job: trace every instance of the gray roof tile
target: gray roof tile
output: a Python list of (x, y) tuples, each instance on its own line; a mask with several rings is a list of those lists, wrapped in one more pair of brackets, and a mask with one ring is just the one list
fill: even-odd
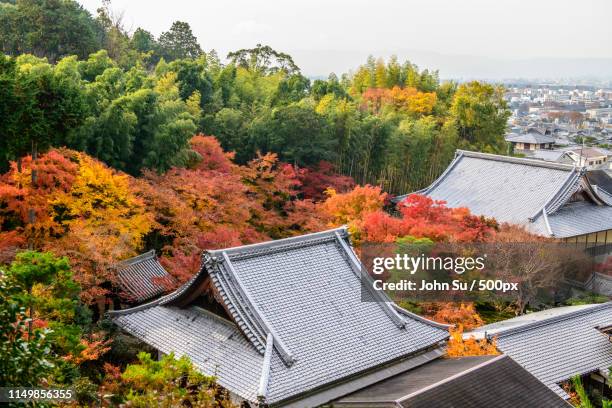
[[(262, 361), (268, 334), (273, 334), (274, 352), (271, 359), (266, 399), (269, 404), (282, 404), (311, 394), (317, 390), (359, 376), (362, 372), (412, 356), (434, 346), (448, 337), (447, 327), (396, 309), (385, 296), (386, 302), (363, 301), (360, 271), (355, 269), (355, 257), (344, 241), (347, 237), (345, 228), (260, 244), (208, 252), (201, 272), (182, 288), (152, 304), (150, 308), (165, 310), (188, 299), (205, 276), (209, 275), (218, 295), (223, 301), (251, 350), (257, 353)], [(173, 326), (180, 323), (165, 322), (175, 317), (166, 314), (157, 324), (163, 327), (151, 332), (142, 339), (151, 344), (164, 344), (166, 348), (182, 346), (181, 351), (195, 359), (205, 359), (210, 352), (206, 347), (192, 348), (182, 345), (190, 334)], [(113, 316), (120, 327), (139, 326), (142, 319), (139, 315), (149, 309), (136, 308), (135, 312), (121, 311)], [(237, 388), (234, 383), (219, 375), (220, 383), (240, 395), (244, 395), (255, 386), (254, 377), (261, 378), (261, 367), (251, 367), (249, 387)], [(227, 360), (220, 358), (217, 364), (235, 364), (228, 354)], [(239, 358), (248, 351), (244, 350), (236, 354)], [(216, 339), (203, 339), (214, 343)]]
[[(590, 185), (584, 176), (584, 169), (560, 163), (552, 163), (539, 160), (518, 158), (458, 150), (454, 160), (443, 174), (429, 187), (416, 193), (427, 195), (433, 199), (445, 201), (448, 207), (467, 207), (473, 214), (492, 217), (501, 222), (522, 225), (536, 234), (563, 238), (595, 231), (599, 231), (612, 227), (612, 208), (606, 197), (600, 196)], [(582, 190), (594, 202), (568, 203), (573, 194)], [(400, 196), (395, 201), (401, 201), (405, 196)]]
[(480, 356), (448, 359), (438, 359), (414, 369), (383, 381), (344, 397), (334, 402), (334, 407), (386, 407), (391, 408), (404, 407), (415, 408), (419, 407), (428, 408), (432, 407), (443, 408), (468, 407), (476, 408), (503, 407), (513, 408), (518, 407), (561, 408), (571, 406), (558, 396), (510, 358), (506, 356)]
[(509, 142), (527, 143), (534, 144), (543, 144), (554, 143), (555, 140), (553, 136), (549, 135), (545, 135), (538, 133), (533, 133), (517, 134), (515, 133), (509, 134), (505, 136), (505, 140)]
[[(612, 366), (612, 344), (606, 335), (597, 328), (612, 325), (612, 302), (602, 304), (567, 308), (555, 314), (555, 308), (545, 312), (541, 320), (537, 316), (527, 315), (523, 318), (510, 319), (506, 325), (496, 324), (479, 328), (476, 333), (488, 332), (488, 336), (497, 336), (497, 345), (499, 350), (508, 355), (550, 388), (561, 396), (568, 397), (557, 384), (567, 380), (576, 375), (607, 369)], [(515, 320), (517, 324), (510, 324)]]
[(119, 289), (122, 291), (121, 295), (129, 301), (136, 303), (141, 303), (163, 294), (167, 292), (176, 285), (175, 279), (162, 267), (157, 258), (153, 249), (151, 251), (123, 261), (115, 266), (118, 282)]

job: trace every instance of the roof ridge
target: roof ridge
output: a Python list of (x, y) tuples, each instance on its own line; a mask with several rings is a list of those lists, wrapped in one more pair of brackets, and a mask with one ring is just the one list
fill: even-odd
[(432, 326), (438, 328), (445, 329), (449, 329), (455, 325), (449, 324), (445, 324), (433, 321), (417, 314), (409, 311), (401, 307), (394, 302), (392, 305), (400, 315), (404, 315), (413, 319)]
[(173, 292), (167, 295), (164, 305), (179, 297), (191, 287), (201, 276), (206, 270), (205, 266), (208, 259), (214, 262), (219, 254), (230, 252), (234, 253), (234, 257), (245, 256), (260, 254), (268, 250), (284, 249), (292, 245), (297, 245), (307, 243), (315, 243), (319, 239), (335, 239), (335, 232), (340, 232), (348, 235), (347, 227), (344, 226), (334, 229), (292, 237), (276, 240), (271, 240), (258, 243), (221, 249), (203, 251), (202, 256), (202, 262), (199, 271)]
[[(226, 290), (232, 291), (232, 297), (241, 297), (240, 301), (236, 304), (228, 297), (229, 304), (226, 306), (233, 306), (238, 316), (246, 325), (251, 326), (256, 330), (261, 333), (253, 333), (255, 336), (260, 335), (264, 337), (271, 333), (275, 340), (275, 347), (284, 363), (289, 366), (293, 364), (294, 360), (293, 355), (259, 307), (235, 271), (230, 259), (227, 253), (222, 253), (223, 258), (214, 262), (210, 272), (212, 277), (223, 278), (218, 280), (218, 284), (225, 284), (226, 288), (222, 288), (226, 293), (226, 297), (231, 294)], [(265, 351), (265, 339), (256, 339), (262, 345)], [(239, 308), (244, 310), (247, 316), (245, 316), (240, 312)], [(227, 277), (223, 272), (227, 273)]]
[(554, 192), (551, 195), (544, 204), (533, 216), (529, 217), (530, 222), (537, 219), (540, 213), (551, 214), (560, 208), (567, 200), (561, 200), (566, 197), (566, 193), (574, 189), (576, 184), (580, 181), (580, 177), (581, 173), (575, 171), (576, 169), (572, 167), (572, 170), (559, 188)]
[(300, 235), (276, 240), (272, 240), (251, 244), (244, 245), (221, 249), (206, 251), (213, 255), (222, 253), (226, 253), (229, 255), (236, 253), (246, 252), (250, 250), (255, 250), (261, 248), (279, 247), (281, 246), (310, 241), (319, 238), (327, 237), (328, 236), (333, 237), (336, 231), (347, 233), (347, 226), (342, 226), (340, 227), (318, 232)]
[(155, 249), (151, 249), (151, 250), (133, 257), (123, 260), (115, 264), (115, 268), (121, 268), (129, 266), (146, 260), (151, 259), (156, 257), (156, 254)]
[(608, 308), (612, 308), (612, 301), (611, 301), (599, 304), (596, 304), (591, 307), (585, 307), (568, 313), (547, 318), (520, 326), (511, 328), (505, 331), (501, 330), (491, 336), (499, 338), (508, 336), (543, 326), (577, 317), (590, 313)]
[(152, 307), (156, 306), (161, 303), (163, 299), (171, 295), (163, 296), (159, 298), (149, 302), (129, 308), (123, 309), (105, 311), (105, 315), (110, 317), (114, 316), (118, 316), (137, 312), (148, 309)]
[(457, 151), (462, 153), (465, 157), (478, 158), (486, 160), (498, 161), (531, 166), (570, 171), (576, 167), (576, 166), (569, 164), (548, 162), (543, 160), (516, 157), (480, 152), (458, 149)]

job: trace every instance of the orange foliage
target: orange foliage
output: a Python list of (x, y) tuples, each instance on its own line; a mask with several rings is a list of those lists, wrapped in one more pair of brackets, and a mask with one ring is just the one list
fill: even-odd
[(230, 173), (235, 166), (232, 162), (235, 155), (233, 152), (224, 152), (221, 146), (218, 142), (215, 137), (211, 136), (197, 135), (190, 140), (190, 145), (192, 150), (199, 154), (201, 160), (193, 168), (197, 170), (213, 170), (225, 173)]
[(260, 155), (246, 166), (238, 166), (231, 161), (232, 155), (223, 153), (219, 143), (213, 137), (195, 136), (191, 144), (204, 160), (190, 169), (174, 168), (162, 175), (146, 171), (143, 178), (132, 181), (134, 191), (144, 202), (149, 212), (155, 215), (157, 226), (154, 235), (156, 240), (164, 245), (162, 262), (179, 281), (184, 281), (197, 271), (202, 250), (214, 249), (251, 243), (298, 234), (324, 228), (324, 223), (318, 220), (311, 201), (297, 199), (300, 183), (294, 167), (280, 162), (275, 154)]
[(354, 235), (353, 238), (359, 241), (364, 222), (368, 215), (382, 210), (388, 197), (386, 193), (382, 192), (381, 187), (365, 186), (357, 186), (350, 192), (341, 194), (332, 189), (327, 190), (328, 199), (322, 203), (319, 207), (321, 211), (329, 220), (330, 226), (339, 226), (348, 224), (351, 231)]
[(424, 313), (426, 317), (437, 322), (446, 324), (459, 325), (465, 329), (470, 330), (481, 326), (485, 323), (476, 311), (472, 303), (462, 303), (458, 305), (451, 302), (439, 302), (435, 303), (421, 304), (420, 306), (424, 309)]
[(93, 333), (87, 338), (82, 338), (81, 343), (82, 349), (77, 356), (70, 354), (64, 357), (68, 361), (74, 364), (79, 365), (87, 361), (96, 361), (104, 354), (110, 350), (111, 339), (105, 340), (102, 333)]
[(435, 201), (428, 197), (414, 194), (402, 201), (397, 207), (402, 217), (395, 217), (381, 211), (367, 213), (363, 218), (362, 227), (362, 239), (373, 242), (392, 242), (399, 237), (408, 236), (419, 238), (428, 238), (434, 241), (473, 242), (484, 241), (494, 233), (497, 225), (494, 220), (471, 215), (467, 208), (448, 208), (443, 201)]
[[(129, 176), (113, 170), (84, 154), (64, 149), (57, 149), (44, 154), (33, 164), (30, 157), (22, 158), (22, 172), (18, 171), (16, 163), (12, 163), (9, 171), (0, 178), (0, 221), (4, 230), (0, 235), (0, 255), (8, 262), (16, 251), (27, 244), (35, 249), (50, 250), (59, 255), (69, 255), (76, 276), (83, 289), (83, 300), (89, 302), (106, 291), (99, 289), (100, 283), (109, 279), (107, 266), (119, 259), (137, 254), (142, 238), (152, 227), (152, 218), (146, 213), (142, 204), (130, 191)], [(32, 185), (31, 174), (33, 168), (38, 169), (36, 182)], [(30, 221), (32, 211), (34, 222)]]
[(459, 325), (455, 328), (449, 328), (450, 338), (447, 344), (447, 357), (454, 357), (478, 356), (489, 355), (496, 355), (500, 354), (496, 346), (496, 340), (494, 337), (490, 342), (487, 338), (477, 339), (473, 337), (464, 338), (462, 325)]

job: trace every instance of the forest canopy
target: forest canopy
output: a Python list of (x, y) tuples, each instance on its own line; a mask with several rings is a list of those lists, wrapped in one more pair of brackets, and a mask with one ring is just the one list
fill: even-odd
[[(139, 176), (145, 168), (162, 173), (174, 166), (184, 167), (198, 158), (187, 142), (196, 133), (215, 135), (225, 150), (234, 152), (237, 164), (245, 164), (260, 154), (275, 153), (281, 161), (300, 167), (311, 167), (323, 160), (333, 164), (336, 171), (362, 184), (377, 184), (392, 193), (403, 193), (421, 188), (434, 180), (449, 163), (457, 147), (505, 154), (503, 135), (509, 113), (500, 87), (478, 82), (467, 83), (441, 82), (437, 71), (423, 70), (410, 62), (370, 57), (366, 63), (339, 77), (332, 72), (326, 80), (306, 78), (290, 55), (263, 45), (229, 52), (224, 63), (214, 50), (204, 51), (187, 22), (177, 21), (157, 38), (141, 27), (129, 32), (124, 26), (122, 15), (113, 11), (109, 1), (105, 1), (94, 17), (72, 0), (19, 0), (0, 3), (0, 50), (0, 79), (2, 86), (0, 131), (6, 136), (0, 144), (0, 165), (6, 171), (8, 163), (36, 150), (41, 152), (51, 147), (66, 147), (85, 152), (117, 169)], [(35, 28), (36, 21), (47, 21), (42, 31)]]
[[(105, 0), (94, 16), (73, 0), (0, 0), (0, 323), (0, 380), (7, 384), (68, 386), (76, 388), (80, 405), (145, 406), (161, 396), (195, 406), (230, 406), (214, 385), (214, 379), (199, 375), (189, 361), (168, 356), (157, 362), (114, 329), (102, 317), (113, 302), (117, 281), (114, 264), (152, 249), (178, 284), (187, 280), (199, 269), (202, 251), (294, 236), (347, 224), (356, 245), (365, 240), (485, 241), (498, 235), (498, 223), (420, 196), (394, 216), (388, 213), (391, 195), (416, 191), (435, 180), (452, 159), (457, 148), (505, 154), (504, 131), (509, 114), (501, 87), (479, 82), (461, 83), (440, 81), (438, 72), (420, 68), (411, 62), (369, 57), (365, 63), (349, 72), (320, 79), (307, 78), (289, 54), (261, 44), (231, 52), (224, 58), (197, 40), (188, 22), (176, 21), (158, 37), (141, 27), (128, 31), (120, 14)], [(430, 317), (449, 322), (466, 320), (483, 323), (472, 306), (430, 305)], [(199, 386), (197, 395), (184, 391)]]

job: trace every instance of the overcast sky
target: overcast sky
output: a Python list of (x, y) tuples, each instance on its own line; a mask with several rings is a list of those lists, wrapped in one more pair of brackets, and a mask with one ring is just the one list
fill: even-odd
[[(323, 75), (332, 71), (341, 73), (361, 62), (367, 55), (386, 56), (394, 54), (421, 64), (438, 64), (443, 76), (470, 75), (470, 64), (475, 72), (499, 69), (498, 75), (507, 74), (499, 60), (530, 60), (536, 58), (612, 58), (612, 0), (346, 0), (191, 0), (154, 1), (150, 0), (112, 0), (113, 10), (125, 12), (125, 25), (132, 30), (140, 26), (157, 35), (168, 29), (174, 20), (188, 21), (205, 50), (216, 49), (222, 57), (229, 51), (253, 46), (258, 43), (267, 44), (278, 50), (290, 53), (307, 75)], [(78, 0), (94, 14), (101, 0)], [(538, 67), (533, 67), (534, 77), (538, 72)]]

